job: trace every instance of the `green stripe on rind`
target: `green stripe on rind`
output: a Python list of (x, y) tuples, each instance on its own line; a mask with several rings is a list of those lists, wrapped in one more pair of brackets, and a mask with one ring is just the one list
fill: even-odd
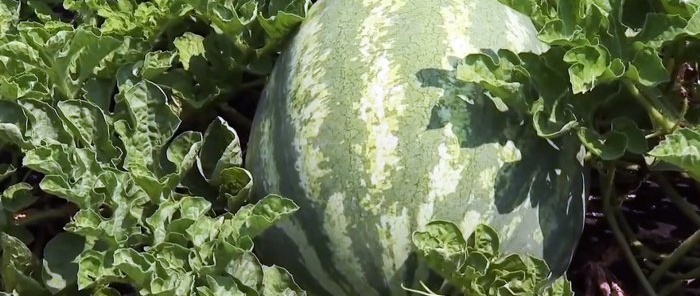
[[(561, 218), (525, 200), (531, 188), (548, 196), (553, 193), (535, 187), (522, 187), (534, 176), (546, 176), (552, 166), (566, 165), (571, 173), (561, 178), (581, 178), (571, 153), (562, 153), (567, 159), (549, 161), (535, 158), (537, 171), (513, 168), (507, 163), (519, 151), (528, 158), (533, 148), (548, 149), (541, 144), (499, 142), (497, 137), (476, 145), (466, 128), (479, 125), (488, 133), (504, 133), (458, 114), (446, 119), (447, 126), (427, 129), (433, 119), (431, 111), (445, 93), (438, 87), (426, 87), (418, 74), (427, 69), (450, 69), (450, 58), (460, 58), (484, 48), (540, 51), (546, 48), (535, 39), (532, 26), (523, 22), (523, 17), (493, 1), (389, 1), (385, 0), (345, 1), (322, 0), (316, 3), (289, 48), (278, 61), (256, 115), (246, 164), (254, 175), (256, 196), (277, 193), (294, 199), (301, 208), (297, 215), (261, 237), (258, 243), (262, 258), (289, 268), (302, 285), (333, 295), (403, 295), (400, 283), (417, 288), (416, 280), (425, 278), (425, 266), (419, 269), (409, 255), (412, 248), (409, 234), (434, 218), (457, 222), (468, 235), (479, 221), (489, 223), (502, 232), (504, 250), (547, 257), (538, 220)], [(567, 209), (575, 219), (581, 220), (580, 188), (574, 190), (564, 184), (555, 188), (575, 202)], [(580, 232), (579, 220), (549, 232)], [(551, 262), (561, 262), (570, 250), (565, 246)], [(456, 107), (469, 108), (459, 99)]]

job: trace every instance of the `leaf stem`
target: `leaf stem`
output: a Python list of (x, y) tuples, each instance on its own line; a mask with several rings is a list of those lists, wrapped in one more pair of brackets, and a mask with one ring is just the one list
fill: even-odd
[(621, 79), (628, 90), (632, 95), (642, 106), (647, 112), (651, 120), (657, 125), (661, 128), (664, 133), (670, 133), (676, 125), (676, 123), (667, 119), (650, 101), (650, 99), (640, 92), (636, 85), (630, 81), (626, 79)]
[(601, 173), (603, 189), (603, 203), (604, 213), (607, 220), (630, 266), (637, 277), (648, 296), (658, 296), (646, 278), (628, 244), (616, 220), (613, 207), (611, 205), (611, 199), (614, 194), (614, 190), (613, 186), (614, 182), (615, 170), (615, 166), (606, 166)]

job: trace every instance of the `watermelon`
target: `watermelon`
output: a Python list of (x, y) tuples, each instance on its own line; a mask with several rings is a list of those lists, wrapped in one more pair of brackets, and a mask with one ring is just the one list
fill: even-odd
[(311, 7), (302, 25), (276, 63), (255, 114), (245, 165), (253, 176), (252, 198), (274, 193), (290, 198), (301, 207), (291, 218), (266, 231), (255, 241), (260, 260), (287, 268), (302, 287), (315, 295), (407, 295), (405, 288), (420, 289), (420, 283), (440, 283), (415, 251), (411, 235), (434, 219), (455, 222), (467, 236), (481, 222), (498, 231), (503, 252), (535, 256), (545, 260), (554, 279), (564, 274), (583, 228), (587, 175), (582, 159), (580, 142), (568, 135), (549, 141), (537, 137), (528, 119), (513, 111), (500, 108), (476, 85), (461, 85), (451, 75), (455, 63), (469, 54), (503, 49), (539, 53), (547, 50), (529, 19), (494, 0), (380, 0), (342, 1), (320, 0)]

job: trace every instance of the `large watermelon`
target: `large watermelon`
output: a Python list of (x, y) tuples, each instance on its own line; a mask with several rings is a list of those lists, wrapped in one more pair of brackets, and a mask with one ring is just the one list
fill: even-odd
[(564, 137), (558, 142), (541, 141), (532, 131), (528, 121), (511, 112), (502, 112), (475, 86), (454, 87), (448, 74), (455, 60), (485, 49), (541, 52), (548, 48), (539, 42), (530, 20), (494, 0), (321, 0), (314, 4), (299, 31), (276, 64), (255, 117), (246, 163), (254, 178), (253, 196), (259, 197), (273, 192), (292, 199), (302, 208), (291, 219), (264, 233), (256, 243), (261, 259), (288, 268), (302, 286), (317, 295), (406, 295), (401, 286), (419, 288), (419, 281), (428, 281), (426, 268), (414, 250), (410, 235), (434, 218), (456, 222), (468, 236), (479, 222), (496, 229), (502, 239), (502, 252), (534, 255), (545, 259), (556, 278), (565, 272), (583, 226), (585, 176), (576, 139)]

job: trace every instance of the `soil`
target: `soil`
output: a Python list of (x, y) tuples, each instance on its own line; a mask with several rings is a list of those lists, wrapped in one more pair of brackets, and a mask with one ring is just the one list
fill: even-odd
[[(577, 296), (616, 296), (647, 295), (640, 288), (639, 282), (627, 261), (603, 213), (602, 200), (599, 188), (594, 183), (588, 203), (585, 228), (568, 273)], [(646, 175), (639, 174), (627, 177), (625, 182), (618, 182), (615, 187), (624, 199), (620, 208), (623, 216), (638, 239), (648, 248), (660, 253), (669, 254), (682, 242), (698, 229), (697, 225), (690, 220), (671, 200), (662, 188)], [(692, 180), (675, 174), (669, 174), (669, 179), (681, 196), (693, 205), (696, 212), (700, 214), (700, 186)], [(685, 280), (679, 288), (667, 294), (681, 296), (700, 295), (700, 279)], [(647, 276), (652, 270), (638, 249), (631, 249), (638, 263)], [(674, 272), (686, 272), (698, 267), (697, 263), (687, 266), (675, 265), (670, 269)], [(700, 259), (700, 246), (697, 246), (686, 255)], [(671, 282), (666, 277), (661, 286)], [(661, 260), (651, 260), (658, 265)]]

